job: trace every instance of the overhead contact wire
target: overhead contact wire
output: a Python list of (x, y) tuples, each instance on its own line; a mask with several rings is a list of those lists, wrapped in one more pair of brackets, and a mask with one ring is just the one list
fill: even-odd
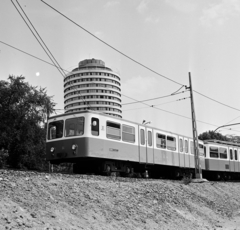
[(178, 82), (163, 75), (155, 71), (150, 68), (139, 62), (127, 55), (117, 49), (111, 45), (99, 38), (89, 31), (71, 19), (53, 7), (44, 1), (43, 0), (39, 0), (49, 7), (61, 15), (86, 32), (95, 38), (109, 47), (119, 53), (127, 58), (132, 61), (154, 73), (166, 79), (179, 85), (184, 86), (184, 85)]
[[(57, 68), (59, 72), (60, 72), (63, 77), (65, 77), (66, 76), (64, 71), (63, 71), (61, 67), (54, 57), (50, 50), (48, 48), (44, 41), (43, 41), (41, 37), (35, 28), (26, 14), (19, 3), (18, 2), (17, 0), (16, 1), (18, 5), (27, 19), (31, 26), (33, 27), (31, 28), (25, 19), (24, 18), (20, 11), (18, 9), (13, 2), (13, 0), (11, 0), (11, 1), (24, 21), (28, 27), (31, 31), (32, 33), (39, 43), (44, 50), (45, 52), (54, 64), (56, 68), (57, 66), (60, 68)], [(35, 31), (35, 33), (38, 35), (36, 36), (33, 31), (33, 30)], [(39, 40), (40, 38), (41, 42)], [(42, 46), (44, 45), (45, 47)], [(32, 28), (34, 29), (32, 30)]]
[[(155, 100), (168, 97), (177, 95), (183, 93), (187, 92), (188, 91), (183, 91), (181, 92), (172, 94), (164, 96), (153, 98), (140, 101), (133, 102), (122, 104), (123, 105), (127, 105), (139, 103), (144, 102)], [(122, 95), (128, 98), (133, 99), (123, 94)]]

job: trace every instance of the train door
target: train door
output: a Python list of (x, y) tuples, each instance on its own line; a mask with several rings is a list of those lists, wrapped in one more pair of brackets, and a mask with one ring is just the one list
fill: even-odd
[(184, 162), (185, 168), (189, 168), (190, 166), (190, 155), (189, 142), (187, 138), (184, 138), (184, 151), (185, 149), (184, 153), (185, 151), (184, 158)]
[(146, 127), (144, 126), (139, 126), (139, 163), (146, 163), (147, 161), (147, 150), (146, 145), (147, 147), (146, 138)]
[(236, 150), (238, 151), (238, 172), (240, 172), (240, 149)]
[(141, 163), (145, 163), (152, 164), (154, 163), (154, 159), (153, 142), (153, 130), (144, 126), (139, 126), (139, 162)]
[(234, 156), (233, 150), (234, 149), (230, 147), (229, 150), (229, 167), (230, 165), (229, 169), (230, 167), (230, 172), (234, 172), (235, 171), (234, 168), (235, 164), (234, 166), (234, 158), (233, 154)]
[(184, 154), (185, 156), (184, 151), (184, 141), (183, 137), (179, 137), (179, 165), (180, 167), (184, 167), (185, 166), (184, 163), (184, 156), (185, 158)]
[(153, 130), (150, 128), (146, 128), (146, 138), (147, 136), (146, 140), (147, 144), (146, 151), (146, 162), (149, 164), (154, 164), (154, 155), (153, 140)]
[(234, 171), (237, 172), (239, 171), (238, 162), (238, 157), (237, 148), (234, 148)]
[(190, 166), (188, 167), (193, 168), (195, 168), (195, 161), (194, 148), (194, 144), (192, 140), (188, 142), (190, 142), (190, 150), (189, 148), (190, 152), (189, 150), (190, 153), (189, 158), (190, 156), (189, 162), (190, 160)]

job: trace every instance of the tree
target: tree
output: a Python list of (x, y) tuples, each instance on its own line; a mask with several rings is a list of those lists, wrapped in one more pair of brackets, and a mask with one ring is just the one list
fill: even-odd
[(229, 141), (229, 139), (225, 136), (219, 133), (215, 133), (214, 131), (207, 131), (209, 132), (205, 132), (199, 135), (198, 138), (201, 140), (212, 140), (214, 139), (224, 141)]
[(31, 169), (40, 167), (44, 161), (45, 155), (45, 145), (46, 131), (44, 126), (47, 116), (54, 111), (55, 104), (50, 96), (47, 96), (46, 89), (40, 87), (39, 89), (30, 85), (24, 81), (25, 78), (21, 76), (19, 77), (9, 76), (8, 81), (0, 81), (0, 149), (7, 149), (9, 153), (8, 162), (11, 167), (18, 168), (23, 168), (25, 167)]

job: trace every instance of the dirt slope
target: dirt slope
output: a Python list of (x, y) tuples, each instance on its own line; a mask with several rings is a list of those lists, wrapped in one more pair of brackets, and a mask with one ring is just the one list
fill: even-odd
[(105, 230), (108, 229), (130, 229), (134, 230), (139, 229), (185, 229), (240, 229), (240, 183), (191, 183), (186, 185), (179, 181), (131, 179), (95, 176), (79, 175), (53, 174), (7, 170), (0, 170), (0, 229), (91, 229)]

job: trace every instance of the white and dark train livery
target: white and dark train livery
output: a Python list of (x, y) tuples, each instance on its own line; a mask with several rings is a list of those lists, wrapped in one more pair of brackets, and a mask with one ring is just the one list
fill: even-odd
[[(46, 146), (47, 160), (53, 164), (57, 164), (67, 162), (74, 163), (73, 171), (76, 173), (93, 172), (100, 173), (120, 173), (126, 175), (150, 176), (158, 178), (166, 176), (169, 177), (179, 177), (187, 174), (194, 173), (195, 165), (192, 138), (182, 135), (117, 118), (100, 113), (86, 110), (82, 112), (68, 113), (51, 117), (48, 119), (47, 130), (47, 141)], [(225, 178), (229, 179), (238, 177), (240, 174), (240, 145), (232, 143), (211, 140), (203, 142), (199, 140), (199, 155), (201, 168), (203, 172), (203, 177)]]

